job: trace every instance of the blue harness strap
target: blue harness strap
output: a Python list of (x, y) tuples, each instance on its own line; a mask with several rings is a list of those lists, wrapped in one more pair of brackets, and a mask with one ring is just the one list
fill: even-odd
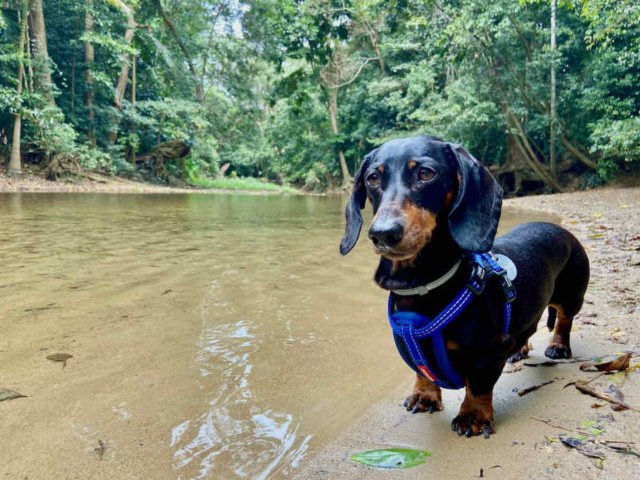
[(409, 311), (396, 311), (391, 293), (388, 300), (388, 316), (396, 345), (402, 358), (417, 373), (443, 388), (458, 389), (464, 387), (464, 381), (451, 365), (442, 334), (442, 330), (456, 318), (468, 305), (475, 296), (483, 293), (486, 272), (498, 275), (506, 297), (502, 333), (508, 333), (511, 314), (511, 303), (515, 298), (515, 290), (504, 269), (488, 254), (474, 254), (470, 257), (473, 265), (471, 277), (465, 286), (443, 311), (433, 319), (418, 313)]

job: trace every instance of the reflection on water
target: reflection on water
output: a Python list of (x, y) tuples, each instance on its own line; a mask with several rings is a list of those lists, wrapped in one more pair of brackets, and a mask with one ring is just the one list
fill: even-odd
[[(30, 402), (0, 404), (0, 416), (13, 433), (11, 444), (0, 447), (0, 462), (9, 478), (101, 478), (262, 479), (289, 477), (304, 459), (410, 374), (395, 350), (385, 316), (385, 295), (371, 281), (377, 260), (367, 242), (362, 240), (348, 257), (339, 257), (338, 246), (343, 230), (345, 198), (268, 196), (0, 194), (0, 248), (3, 333), (0, 337), (3, 385), (28, 395)], [(64, 369), (52, 369), (45, 356), (59, 352), (70, 353), (74, 361)], [(38, 462), (42, 458), (51, 458), (50, 445), (56, 445), (56, 462)], [(522, 219), (507, 212), (505, 219), (511, 226)], [(103, 462), (94, 461), (98, 445)]]
[[(307, 435), (297, 441), (299, 421), (288, 413), (281, 413), (262, 407), (255, 402), (250, 387), (252, 364), (251, 355), (261, 347), (261, 340), (251, 333), (251, 327), (245, 320), (203, 329), (198, 343), (197, 366), (203, 379), (198, 388), (211, 389), (208, 410), (192, 420), (188, 420), (175, 427), (172, 432), (171, 447), (175, 448), (173, 468), (179, 469), (192, 462), (199, 462), (199, 474), (191, 478), (205, 478), (215, 470), (216, 464), (223, 464), (240, 477), (263, 479), (275, 470), (287, 470), (296, 466), (306, 450), (311, 435)], [(224, 310), (226, 303), (213, 303), (214, 307)], [(211, 375), (213, 382), (205, 381)]]

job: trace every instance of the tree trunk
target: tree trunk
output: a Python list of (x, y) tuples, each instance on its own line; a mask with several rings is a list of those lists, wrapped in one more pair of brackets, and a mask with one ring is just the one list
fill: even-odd
[[(122, 56), (122, 62), (120, 74), (116, 86), (116, 93), (114, 99), (114, 103), (117, 108), (121, 110), (123, 109), (122, 100), (123, 100), (126, 88), (128, 82), (130, 57), (128, 53), (124, 53)], [(135, 32), (136, 24), (133, 16), (133, 12), (131, 9), (127, 17), (127, 28), (125, 34), (125, 42), (131, 45)]]
[[(114, 99), (114, 104), (119, 110), (123, 109), (122, 101), (124, 97), (129, 75), (129, 67), (130, 57), (128, 53), (123, 53), (121, 57), (122, 61), (121, 70), (116, 86), (116, 91)], [(133, 11), (130, 7), (127, 11), (127, 28), (125, 34), (125, 42), (129, 44), (132, 43), (135, 32), (136, 25), (133, 14)], [(116, 143), (118, 132), (118, 128), (119, 120), (117, 116), (114, 116), (112, 128), (109, 134), (109, 142), (112, 146)]]
[(369, 32), (369, 35), (370, 41), (373, 47), (377, 57), (381, 71), (383, 75), (386, 75), (386, 71), (382, 56), (378, 46), (377, 40), (373, 34)]
[(517, 128), (519, 134), (516, 138), (516, 146), (522, 151), (522, 157), (527, 165), (539, 176), (541, 180), (547, 184), (557, 192), (563, 192), (564, 190), (550, 174), (544, 169), (544, 166), (539, 163), (535, 154), (529, 143), (525, 132), (521, 124), (513, 112), (509, 112), (512, 122), (508, 122), (507, 125), (512, 124)]
[(136, 57), (134, 54), (132, 61), (132, 75), (131, 92), (131, 96), (132, 114), (131, 127), (130, 131), (132, 136), (132, 142), (130, 146), (131, 150), (130, 159), (132, 165), (135, 169), (136, 163), (136, 144), (134, 140), (136, 132), (136, 126), (134, 114), (135, 114), (136, 94)]
[(73, 37), (72, 56), (71, 79), (70, 91), (71, 103), (71, 111), (75, 113), (75, 102), (76, 80), (77, 49), (78, 25), (78, 16), (76, 15), (74, 19), (74, 32)]
[(24, 74), (24, 58), (25, 42), (27, 33), (28, 9), (28, 0), (23, 0), (23, 4), (18, 51), (19, 62), (18, 67), (18, 79), (16, 91), (18, 104), (17, 106), (18, 110), (14, 115), (14, 123), (11, 153), (8, 172), (10, 177), (19, 177), (21, 173), (21, 150), (20, 146), (21, 138), (21, 114), (19, 110), (21, 103), (22, 86)]
[(162, 7), (161, 0), (154, 0), (154, 3), (158, 12), (169, 29), (176, 42), (183, 53), (187, 62), (188, 67), (195, 83), (195, 93), (198, 101), (202, 102), (204, 99), (204, 92), (190, 55), (184, 43), (180, 37), (175, 26)]
[[(332, 131), (335, 135), (339, 135), (338, 122), (337, 116), (338, 102), (337, 103), (338, 88), (329, 88), (330, 92), (329, 103), (328, 105), (329, 109)], [(349, 173), (344, 154), (341, 147), (338, 152), (340, 165), (342, 173), (343, 181), (342, 183), (343, 187), (348, 187), (352, 182), (352, 178)]]
[(49, 61), (45, 23), (42, 0), (29, 0), (29, 20), (31, 35), (31, 48), (33, 53), (35, 82), (35, 87), (38, 91), (43, 92), (47, 101), (53, 103), (51, 72)]
[[(555, 137), (556, 102), (556, 79), (555, 60), (553, 57), (550, 74), (550, 115), (549, 119), (550, 139), (550, 157), (549, 159), (550, 173), (553, 178), (556, 178), (556, 160)], [(551, 0), (551, 47), (552, 55), (555, 54), (556, 48), (556, 0)]]
[[(92, 68), (95, 58), (94, 45), (87, 40), (84, 45), (85, 51), (85, 103), (88, 113), (87, 138), (91, 145), (96, 146), (95, 125), (94, 97)], [(94, 19), (92, 14), (93, 0), (86, 0), (85, 23), (84, 34), (92, 35), (94, 28)]]

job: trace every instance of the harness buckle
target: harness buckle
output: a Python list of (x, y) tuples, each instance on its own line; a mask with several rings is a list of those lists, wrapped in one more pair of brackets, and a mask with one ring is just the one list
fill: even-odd
[(500, 283), (505, 294), (505, 303), (510, 303), (514, 301), (516, 297), (516, 290), (511, 281), (505, 273), (504, 275), (500, 275)]
[(486, 272), (482, 265), (478, 264), (475, 264), (472, 270), (471, 276), (469, 280), (466, 285), (469, 290), (476, 295), (480, 295), (484, 291), (485, 285), (485, 276)]

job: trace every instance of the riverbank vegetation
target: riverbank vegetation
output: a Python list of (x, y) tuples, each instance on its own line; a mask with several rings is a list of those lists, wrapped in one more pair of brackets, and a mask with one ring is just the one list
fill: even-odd
[(95, 171), (162, 183), (207, 186), (248, 176), (316, 191), (346, 187), (364, 154), (392, 137), (426, 133), (461, 143), (492, 170), (508, 192), (555, 191), (599, 185), (615, 177), (637, 173), (640, 162), (640, 5), (632, 0), (519, 1), (307, 0), (303, 1), (255, 0), (240, 2), (225, 0), (4, 0), (0, 20), (0, 163), (7, 164), (10, 175), (18, 176), (26, 163), (38, 166), (49, 179)]

